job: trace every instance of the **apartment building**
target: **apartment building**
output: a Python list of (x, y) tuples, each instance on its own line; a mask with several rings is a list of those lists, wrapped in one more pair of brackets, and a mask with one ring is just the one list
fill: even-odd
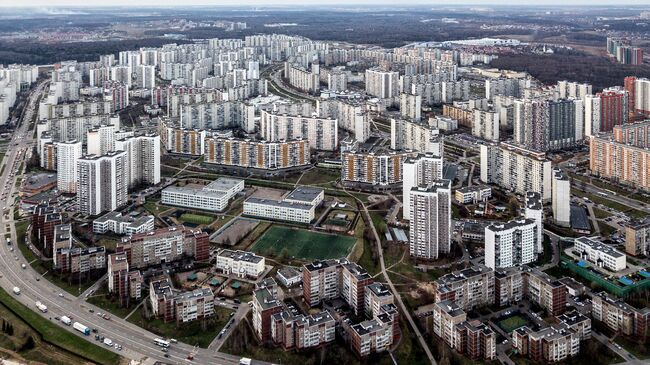
[(113, 211), (127, 204), (128, 200), (128, 183), (126, 171), (126, 152), (122, 151), (114, 151), (102, 156), (90, 155), (77, 159), (77, 201), (80, 213), (86, 215), (97, 215), (107, 211)]
[(326, 260), (324, 261), (315, 261), (303, 266), (303, 297), (306, 303), (311, 307), (318, 305), (324, 300), (333, 299), (341, 296), (341, 288), (339, 283), (340, 279), (340, 272), (342, 268), (338, 260)]
[(462, 323), (456, 327), (456, 337), (459, 338), (457, 351), (465, 355), (471, 359), (478, 360), (486, 360), (490, 361), (496, 359), (496, 333), (486, 324), (478, 320), (471, 320)]
[(375, 318), (384, 311), (383, 307), (394, 303), (394, 297), (391, 291), (382, 283), (373, 283), (364, 286), (364, 300), (365, 316), (368, 318)]
[(625, 249), (627, 254), (638, 256), (650, 256), (650, 219), (646, 219), (642, 220), (633, 220), (625, 225)]
[(628, 95), (626, 90), (620, 87), (604, 89), (602, 92), (595, 95), (589, 95), (585, 97), (585, 118), (584, 122), (585, 128), (585, 135), (589, 136), (601, 133), (611, 132), (614, 126), (628, 123)]
[(591, 295), (592, 307), (592, 315), (593, 319), (603, 323), (610, 329), (615, 332), (628, 336), (640, 343), (644, 342), (650, 335), (650, 309), (646, 308), (636, 308), (628, 304), (623, 300), (610, 297), (605, 291)]
[(524, 198), (524, 218), (533, 220), (537, 226), (537, 241), (536, 251), (537, 255), (543, 254), (543, 227), (544, 213), (542, 201), (542, 196), (540, 193), (532, 191), (526, 191)]
[(197, 129), (188, 129), (177, 127), (170, 123), (165, 123), (161, 122), (159, 130), (163, 147), (169, 153), (189, 155), (196, 156), (203, 155), (205, 150), (204, 145), (206, 137), (206, 131)]
[(462, 347), (460, 338), (457, 334), (456, 328), (467, 320), (466, 312), (452, 300), (444, 300), (436, 302), (433, 308), (433, 332), (449, 346), (454, 349)]
[(254, 118), (255, 114), (255, 107), (240, 101), (212, 101), (210, 102), (182, 103), (180, 106), (179, 118), (181, 127), (187, 129), (210, 130), (216, 130), (230, 128), (240, 128), (249, 133), (253, 132), (255, 128)]
[(81, 141), (74, 140), (67, 142), (58, 142), (55, 144), (57, 153), (56, 154), (57, 164), (56, 162), (57, 178), (57, 189), (63, 193), (77, 193), (77, 162), (82, 156), (82, 145)]
[(122, 307), (128, 307), (132, 300), (136, 302), (141, 301), (143, 280), (142, 274), (138, 271), (129, 271), (128, 260), (125, 253), (112, 254), (107, 256), (108, 288), (109, 293), (114, 293), (118, 298)]
[(626, 269), (626, 256), (625, 254), (610, 246), (599, 241), (597, 237), (581, 237), (574, 240), (574, 245), (573, 250), (580, 258), (607, 270), (615, 272)]
[(472, 135), (489, 141), (498, 142), (499, 140), (500, 115), (494, 111), (474, 109), (473, 112)]
[(396, 320), (393, 315), (387, 313), (383, 313), (375, 318), (351, 325), (344, 323), (344, 329), (349, 337), (349, 341), (353, 352), (359, 357), (364, 357), (371, 354), (388, 350), (394, 342), (394, 323)]
[(129, 264), (131, 268), (136, 269), (144, 268), (155, 265), (176, 261), (184, 257), (190, 257), (197, 261), (207, 260), (209, 257), (209, 241), (207, 233), (198, 230), (194, 231), (183, 226), (173, 226), (171, 227), (162, 228), (149, 232), (136, 234), (123, 238), (116, 248), (116, 253), (125, 252), (129, 260)]
[(333, 151), (338, 148), (338, 121), (335, 119), (295, 115), (282, 115), (263, 110), (262, 109), (260, 121), (260, 134), (263, 139), (270, 141), (280, 141), (296, 139), (304, 139), (309, 140), (311, 149)]
[(547, 362), (558, 362), (574, 356), (578, 356), (580, 349), (580, 336), (578, 332), (565, 325), (554, 325), (535, 331), (526, 326), (518, 328), (512, 334), (513, 346), (520, 354), (538, 362), (542, 361)]
[(437, 180), (430, 184), (413, 187), (409, 194), (410, 215), (409, 244), (409, 252), (412, 257), (424, 259), (436, 259), (445, 254), (450, 252), (451, 246), (451, 180)]
[(57, 248), (54, 255), (56, 256), (54, 269), (61, 273), (80, 274), (84, 274), (96, 270), (106, 270), (106, 252), (105, 247), (101, 246), (99, 247), (93, 247), (85, 248), (75, 247)]
[(510, 268), (497, 268), (494, 272), (494, 281), (495, 303), (497, 306), (502, 307), (520, 302), (525, 297), (522, 273), (519, 267), (512, 267)]
[(365, 90), (367, 94), (382, 99), (396, 98), (399, 93), (399, 73), (394, 71), (384, 71), (376, 68), (374, 69), (367, 69), (365, 73)]
[(591, 318), (584, 315), (574, 309), (570, 312), (566, 312), (556, 317), (560, 324), (562, 324), (576, 331), (579, 335), (581, 341), (589, 339), (592, 337), (591, 328)]
[(95, 115), (91, 114), (82, 116), (74, 117), (58, 118), (48, 119), (41, 121), (36, 125), (38, 142), (40, 143), (43, 138), (50, 137), (52, 142), (80, 141), (84, 144), (87, 144), (88, 131), (104, 126), (112, 126), (119, 130), (120, 126), (119, 116), (112, 114), (101, 114)]
[(407, 158), (417, 156), (417, 152), (390, 152), (381, 150), (368, 152), (356, 150), (342, 153), (342, 174), (341, 179), (344, 183), (351, 184), (366, 184), (378, 187), (387, 187), (391, 185), (400, 184), (403, 179), (403, 172), (402, 167), (404, 162)]
[[(72, 248), (72, 228), (70, 224), (60, 224), (54, 227), (54, 231), (51, 250), (50, 255), (52, 256), (53, 264), (54, 269), (59, 266), (59, 262), (57, 262), (57, 251), (60, 249), (68, 249)], [(68, 265), (65, 262), (60, 265)]]
[(116, 211), (111, 211), (93, 221), (93, 232), (99, 234), (105, 234), (109, 232), (112, 232), (119, 235), (129, 235), (146, 232), (153, 231), (155, 226), (154, 222), (155, 218), (153, 215), (134, 216), (131, 214), (125, 216), (121, 213)]
[(370, 115), (366, 110), (366, 104), (360, 101), (354, 100), (337, 99), (321, 99), (317, 100), (317, 109), (319, 117), (330, 117), (337, 120), (339, 128), (354, 134), (355, 140), (361, 143), (365, 142), (370, 136)]
[(318, 63), (311, 63), (311, 70), (298, 65), (290, 64), (289, 62), (285, 62), (285, 66), (284, 70), (285, 78), (289, 79), (289, 84), (301, 91), (316, 94), (320, 88), (319, 69)]
[(612, 180), (619, 183), (637, 187), (644, 190), (650, 190), (650, 174), (646, 173), (650, 167), (650, 149), (626, 144), (612, 138), (611, 135), (599, 135), (597, 136), (590, 136), (589, 141), (590, 152), (589, 165), (592, 174), (604, 178)]
[(207, 185), (189, 184), (182, 186), (170, 186), (162, 190), (161, 197), (161, 203), (168, 205), (179, 206), (187, 208), (219, 212), (226, 209), (231, 198), (244, 189), (244, 180), (221, 177)]
[(271, 317), (271, 337), (274, 343), (283, 347), (285, 351), (293, 349), (300, 350), (319, 347), (334, 342), (335, 338), (336, 321), (329, 312), (324, 311), (306, 316), (302, 314), (295, 314), (288, 310), (283, 310), (282, 312), (276, 313)]
[(126, 168), (127, 170), (129, 190), (142, 184), (153, 185), (159, 184), (161, 180), (160, 163), (161, 155), (160, 157), (161, 145), (160, 136), (156, 134), (146, 134), (137, 136), (130, 136), (122, 138), (116, 138), (115, 143), (115, 149), (119, 151), (126, 151), (127, 159)]
[[(274, 337), (272, 332), (273, 316), (280, 313), (284, 310), (284, 305), (276, 296), (273, 292), (272, 288), (261, 288), (254, 291), (253, 299), (252, 316), (253, 328), (258, 339), (263, 343), (270, 342)], [(291, 343), (292, 341), (283, 339), (282, 343)], [(279, 333), (274, 338), (281, 338)], [(279, 331), (276, 328), (276, 332), (281, 332), (283, 331)]]
[(431, 184), (443, 178), (443, 160), (442, 155), (435, 155), (432, 153), (427, 153), (423, 154), (419, 154), (415, 157), (411, 157), (406, 159), (403, 164), (403, 181), (402, 188), (403, 196), (402, 200), (403, 204), (403, 211), (402, 218), (409, 221), (411, 217), (411, 204), (410, 193), (413, 188), (418, 186)]
[(216, 257), (216, 263), (215, 268), (219, 271), (226, 275), (234, 275), (243, 278), (251, 278), (258, 279), (265, 270), (265, 258), (246, 251), (224, 249), (219, 252)]
[(473, 110), (464, 108), (459, 105), (455, 105), (443, 104), (443, 110), (442, 115), (457, 120), (459, 125), (469, 128), (473, 128), (474, 119), (474, 115)]
[(310, 141), (303, 139), (291, 140), (275, 142), (261, 141), (255, 141), (248, 139), (210, 137), (205, 139), (205, 163), (244, 168), (251, 168), (265, 170), (272, 170), (306, 166), (310, 163)]
[(514, 100), (514, 141), (528, 149), (542, 152), (560, 150), (575, 147), (584, 137), (584, 120), (583, 101), (579, 99), (570, 99), (552, 100), (545, 98), (541, 99)]
[(480, 146), (481, 162), (481, 182), (495, 184), (508, 191), (523, 195), (529, 191), (540, 192), (543, 201), (551, 200), (551, 161), (547, 159), (545, 153), (532, 151), (512, 144), (502, 142), (498, 144), (486, 144)]
[(391, 150), (409, 150), (424, 153), (432, 153), (441, 157), (443, 141), (439, 136), (439, 131), (429, 126), (426, 122), (422, 122), (400, 119), (391, 119)]
[(462, 310), (470, 310), (476, 307), (484, 306), (493, 304), (495, 300), (495, 278), (494, 271), (484, 266), (476, 266), (447, 274), (434, 281), (435, 295), (435, 302), (448, 301), (454, 301)]
[(149, 298), (154, 316), (162, 318), (164, 322), (171, 322), (175, 321), (177, 325), (214, 316), (214, 294), (210, 288), (201, 288), (186, 292), (180, 292), (174, 288), (170, 279), (166, 277), (151, 280), (149, 286)]
[(536, 261), (537, 257), (536, 253), (536, 249), (538, 245), (537, 238), (537, 223), (530, 219), (516, 219), (505, 223), (493, 223), (485, 228), (485, 265), (491, 269), (506, 268), (523, 265)]
[(570, 205), (571, 201), (570, 196), (570, 182), (567, 175), (561, 170), (554, 168), (552, 180), (552, 209), (554, 222), (558, 225), (564, 227), (570, 227)]
[(416, 122), (421, 120), (422, 104), (422, 99), (421, 95), (409, 93), (400, 93), (400, 113), (401, 117), (409, 119)]
[(567, 295), (568, 290), (566, 285), (553, 277), (541, 271), (524, 267), (522, 271), (522, 276), (524, 280), (524, 292), (526, 297), (531, 301), (536, 303), (553, 316), (558, 316), (566, 311)]
[(364, 313), (365, 299), (365, 287), (373, 283), (373, 279), (364, 268), (353, 262), (342, 263), (341, 278), (341, 286), (340, 290), (341, 298), (347, 302), (356, 316), (357, 315)]
[(86, 138), (87, 144), (87, 154), (92, 155), (103, 155), (110, 151), (115, 151), (115, 142), (114, 138), (115, 132), (119, 129), (113, 125), (102, 125), (88, 130)]
[(43, 254), (47, 257), (51, 257), (53, 253), (53, 247), (55, 227), (62, 224), (62, 217), (57, 208), (57, 207), (44, 204), (35, 206), (31, 220), (32, 230), (34, 237), (38, 243), (38, 246), (42, 248)]

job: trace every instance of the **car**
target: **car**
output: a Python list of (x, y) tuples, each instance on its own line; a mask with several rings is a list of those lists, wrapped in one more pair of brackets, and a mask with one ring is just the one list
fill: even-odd
[(89, 313), (94, 313), (94, 311), (91, 307), (91, 309), (89, 309)]
[(232, 317), (236, 314), (233, 312), (232, 312), (228, 315), (231, 317)]
[(36, 281), (40, 281), (40, 277), (37, 276), (35, 279)]
[(58, 296), (62, 298), (64, 297), (63, 293), (59, 293)]
[(111, 319), (110, 315), (106, 314), (104, 314), (103, 317), (104, 318), (102, 319), (109, 320)]
[(171, 356), (167, 353), (165, 353), (164, 356), (165, 358), (169, 358)]
[(93, 328), (92, 331), (93, 333), (97, 333), (98, 332), (97, 328)]
[(168, 348), (163, 347), (162, 350), (162, 351), (166, 353), (167, 352), (169, 351)]

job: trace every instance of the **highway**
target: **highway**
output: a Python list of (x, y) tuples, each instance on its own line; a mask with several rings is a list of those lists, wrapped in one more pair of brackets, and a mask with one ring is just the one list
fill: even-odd
[[(239, 357), (205, 349), (196, 349), (192, 346), (182, 343), (172, 344), (166, 358), (162, 349), (153, 343), (154, 338), (160, 337), (122, 319), (116, 318), (105, 320), (89, 311), (100, 312), (105, 311), (67, 293), (45, 279), (40, 279), (39, 274), (32, 269), (15, 245), (7, 245), (4, 241), (0, 245), (0, 286), (17, 300), (45, 318), (59, 324), (62, 330), (66, 330), (100, 346), (108, 347), (94, 340), (94, 333), (87, 337), (53, 319), (65, 315), (89, 327), (97, 330), (99, 334), (124, 347), (121, 351), (112, 346), (110, 350), (129, 359), (156, 361), (171, 364), (239, 364)], [(12, 208), (14, 197), (17, 193), (16, 180), (20, 174), (15, 171), (26, 162), (34, 144), (33, 131), (29, 130), (29, 123), (37, 112), (39, 96), (45, 91), (46, 82), (42, 82), (33, 89), (27, 102), (19, 126), (15, 131), (4, 158), (5, 167), (0, 177), (0, 186), (4, 186), (0, 206)], [(0, 215), (0, 234), (5, 235), (10, 233), (12, 242), (18, 244), (12, 210), (7, 214)], [(40, 301), (48, 307), (48, 313), (42, 313), (35, 308), (35, 301)], [(15, 295), (12, 290), (15, 285), (21, 289), (20, 295)], [(189, 353), (194, 353), (194, 361), (186, 360)], [(254, 364), (266, 364), (259, 361), (253, 361)], [(26, 269), (21, 268), (21, 264), (26, 264)]]

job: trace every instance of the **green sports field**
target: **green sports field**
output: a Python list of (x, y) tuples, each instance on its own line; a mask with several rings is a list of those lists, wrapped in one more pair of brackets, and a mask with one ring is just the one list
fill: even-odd
[(213, 222), (215, 219), (214, 217), (203, 215), (189, 213), (185, 213), (180, 216), (180, 220), (186, 222), (195, 224), (200, 225), (202, 224), (207, 225)]
[(523, 326), (529, 325), (528, 321), (520, 315), (515, 315), (510, 317), (509, 317), (498, 322), (498, 326), (502, 328), (505, 332), (509, 333)]
[(273, 256), (277, 257), (283, 255), (284, 249), (287, 256), (305, 260), (329, 259), (346, 257), (356, 242), (355, 238), (346, 236), (313, 232), (308, 230), (277, 226), (273, 226), (263, 234), (252, 247), (253, 251), (264, 256)]

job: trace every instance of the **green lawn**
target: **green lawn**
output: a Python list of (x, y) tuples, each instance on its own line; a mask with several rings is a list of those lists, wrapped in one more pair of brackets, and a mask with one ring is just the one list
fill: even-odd
[(215, 217), (204, 215), (189, 213), (185, 213), (180, 216), (179, 220), (186, 222), (195, 224), (200, 225), (208, 225), (212, 223), (215, 219)]
[(510, 333), (518, 328), (519, 328), (528, 324), (528, 321), (520, 315), (516, 315), (509, 317), (498, 322), (498, 326), (504, 330), (505, 332)]
[(256, 253), (267, 256), (287, 256), (305, 260), (328, 259), (339, 258), (347, 256), (357, 240), (353, 237), (331, 234), (318, 233), (302, 229), (292, 228), (275, 225), (265, 232), (251, 248)]
[(88, 341), (82, 340), (76, 335), (67, 331), (63, 330), (57, 325), (45, 319), (35, 312), (20, 303), (10, 296), (7, 292), (0, 288), (0, 301), (8, 308), (42, 336), (43, 340), (95, 363), (110, 365), (114, 365), (120, 363), (120, 356), (92, 343)]
[(614, 215), (604, 210), (594, 207), (593, 209), (595, 217), (599, 219), (604, 219)]
[(142, 309), (136, 312), (126, 320), (165, 338), (173, 338), (185, 343), (198, 346), (206, 349), (230, 319), (231, 310), (221, 307), (215, 306), (215, 315), (207, 320), (206, 326), (202, 329), (201, 321), (195, 321), (184, 324), (177, 327), (175, 322), (171, 322), (165, 323), (161, 318), (149, 319), (144, 318), (142, 314)]
[(91, 296), (86, 299), (87, 302), (105, 310), (116, 316), (121, 318), (125, 318), (138, 304), (134, 299), (129, 308), (124, 308), (120, 306), (119, 301), (116, 297), (110, 296), (108, 292), (107, 287), (104, 285)]

